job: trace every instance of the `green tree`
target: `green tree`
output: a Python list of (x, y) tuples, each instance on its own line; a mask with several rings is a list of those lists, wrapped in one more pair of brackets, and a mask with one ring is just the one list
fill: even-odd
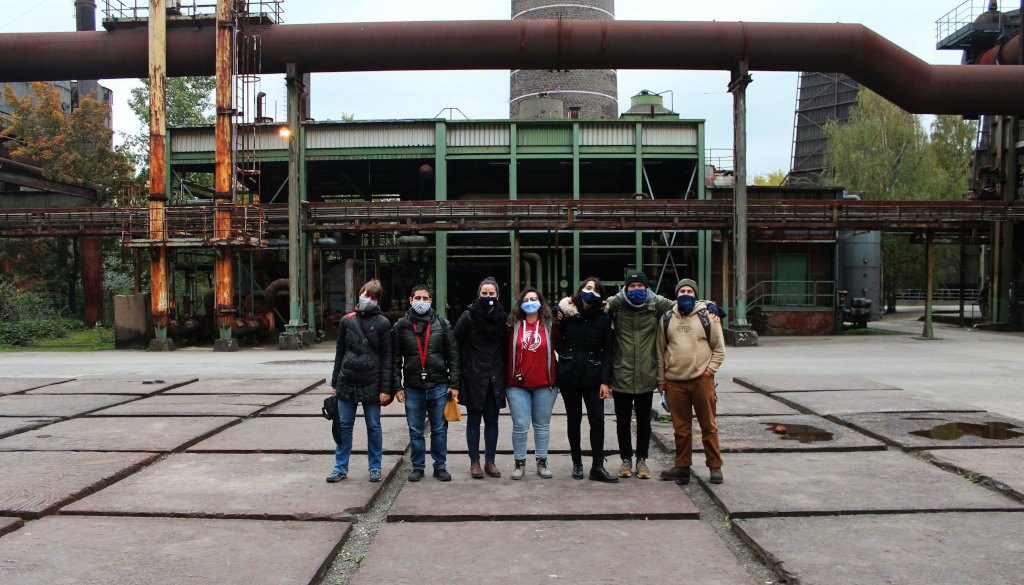
[(786, 171), (779, 169), (763, 175), (757, 175), (754, 177), (753, 184), (757, 186), (785, 186), (788, 175)]
[(12, 107), (12, 115), (2, 117), (6, 129), (0, 132), (0, 139), (10, 140), (10, 153), (14, 158), (40, 167), (47, 178), (68, 183), (83, 184), (97, 188), (99, 205), (117, 204), (117, 196), (123, 186), (132, 181), (132, 166), (123, 147), (112, 147), (112, 130), (107, 126), (108, 110), (91, 95), (80, 100), (78, 107), (69, 114), (63, 112), (58, 91), (50, 84), (34, 82), (30, 85), (32, 93), (19, 98), (9, 85), (4, 87), (4, 98)]
[[(830, 124), (825, 128), (828, 139), (825, 164), (834, 170), (834, 182), (870, 200), (914, 201), (955, 199), (964, 193), (972, 153), (973, 125), (953, 117), (941, 116), (933, 122), (930, 135), (926, 132), (920, 117), (907, 113), (869, 90), (862, 90), (847, 125)], [(895, 310), (895, 292), (905, 288), (922, 288), (925, 283), (925, 251), (922, 246), (911, 245), (905, 236), (885, 235), (882, 242), (883, 284), (890, 311)], [(955, 271), (957, 250), (950, 246), (938, 246), (936, 250), (935, 281), (940, 283)]]

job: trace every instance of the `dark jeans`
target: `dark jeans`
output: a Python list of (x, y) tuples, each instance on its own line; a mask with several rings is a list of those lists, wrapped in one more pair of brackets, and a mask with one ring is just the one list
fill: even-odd
[(427, 389), (405, 389), (405, 406), (411, 446), (410, 457), (413, 469), (424, 469), (426, 445), (424, 435), (425, 422), (429, 419), (430, 429), (430, 446), (434, 469), (445, 469), (447, 452), (447, 431), (448, 425), (443, 413), (447, 400), (447, 383)]
[(468, 415), (467, 419), (466, 436), (469, 457), (472, 462), (477, 462), (480, 458), (479, 447), (481, 418), (484, 423), (485, 461), (493, 462), (495, 459), (498, 436), (499, 411), (493, 386), (489, 384), (487, 389), (485, 402), (483, 410), (478, 410), (471, 408), (467, 408)]
[(616, 428), (620, 455), (623, 459), (632, 457), (634, 453), (631, 443), (632, 434), (631, 427), (631, 420), (635, 409), (637, 425), (636, 457), (648, 459), (651, 434), (651, 413), (653, 392), (646, 392), (639, 394), (633, 394), (613, 391), (612, 395), (614, 402), (616, 417)]
[(560, 386), (567, 415), (568, 433), (572, 462), (577, 463), (582, 463), (581, 440), (581, 425), (583, 413), (583, 405), (585, 402), (590, 432), (590, 441), (593, 458), (593, 466), (598, 467), (603, 467), (604, 461), (604, 406), (603, 401), (600, 397), (600, 389), (597, 385), (586, 387)]

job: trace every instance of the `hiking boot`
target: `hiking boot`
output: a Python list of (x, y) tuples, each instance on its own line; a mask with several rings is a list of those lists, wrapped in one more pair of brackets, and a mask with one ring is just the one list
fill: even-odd
[(617, 474), (619, 478), (627, 478), (632, 476), (632, 470), (631, 472), (632, 462), (631, 458), (623, 458), (622, 463), (619, 469)]
[(595, 481), (599, 481), (607, 483), (618, 483), (618, 478), (608, 473), (603, 466), (593, 466), (589, 473), (589, 479)]
[(452, 478), (449, 472), (444, 468), (442, 468), (433, 470), (433, 477), (440, 481), (445, 482), (451, 481)]
[(650, 479), (651, 475), (646, 463), (646, 459), (642, 458), (637, 459), (635, 474), (636, 477), (641, 480)]
[(549, 470), (547, 466), (547, 458), (537, 458), (537, 475), (544, 479), (549, 479), (553, 477), (553, 474)]
[(484, 472), (487, 476), (497, 478), (501, 478), (501, 473), (494, 461), (486, 461), (484, 467)]
[(369, 472), (369, 481), (375, 483), (382, 481), (382, 473), (380, 469), (370, 469)]
[(414, 469), (408, 476), (408, 482), (417, 482), (421, 481), (424, 477), (424, 469)]
[(340, 472), (334, 469), (326, 478), (326, 483), (334, 483), (338, 482), (347, 478), (347, 474)]
[(484, 473), (479, 461), (476, 461), (472, 461), (470, 468), (471, 477), (475, 479), (484, 479)]
[(715, 484), (720, 484), (724, 483), (724, 477), (722, 472), (721, 467), (711, 467), (710, 470), (709, 479), (710, 483)]
[(582, 463), (574, 462), (573, 465), (572, 478), (576, 480), (582, 480), (584, 476)]
[(663, 470), (660, 475), (660, 479), (675, 481), (680, 484), (687, 484), (690, 479), (690, 467), (681, 467), (675, 466), (668, 470)]
[(524, 476), (525, 472), (526, 460), (515, 460), (515, 468), (511, 475), (511, 479), (516, 480), (521, 480)]

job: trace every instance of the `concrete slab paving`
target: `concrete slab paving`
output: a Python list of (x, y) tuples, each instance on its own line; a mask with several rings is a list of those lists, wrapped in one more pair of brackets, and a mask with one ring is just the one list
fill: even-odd
[(190, 384), (175, 388), (168, 394), (298, 394), (322, 384), (325, 379), (312, 377), (308, 378), (202, 378)]
[(0, 438), (41, 427), (58, 420), (54, 418), (34, 417), (0, 417)]
[(789, 374), (764, 374), (737, 376), (733, 378), (734, 382), (760, 392), (770, 394), (776, 392), (869, 390), (899, 390), (899, 388), (857, 376), (843, 375), (809, 375), (805, 372)]
[(132, 585), (142, 583), (173, 583), (177, 585), (238, 585), (295, 583), (299, 585), (314, 582), (326, 571), (325, 560), (331, 558), (352, 525), (348, 522), (322, 522), (116, 517), (51, 516), (27, 524), (21, 529), (0, 538), (0, 573), (6, 582), (22, 585), (52, 585), (56, 583), (102, 583), (106, 585)]
[[(549, 453), (554, 454), (570, 453), (567, 430), (569, 425), (565, 415), (553, 415), (550, 422)], [(465, 439), (466, 417), (464, 416), (462, 421), (450, 422), (448, 432), (448, 453), (468, 453), (468, 447)], [(499, 417), (499, 432), (497, 446), (497, 453), (509, 454), (513, 453), (511, 417)], [(614, 415), (610, 416), (605, 415), (604, 451), (606, 455), (618, 454), (618, 444), (615, 434), (615, 422)], [(588, 420), (585, 414), (581, 423), (581, 449), (584, 454), (591, 453), (589, 434), (590, 430)], [(534, 432), (531, 425), (527, 440), (527, 450), (532, 455), (535, 449)], [(483, 425), (481, 425), (481, 449), (483, 446)], [(429, 452), (429, 438), (427, 446)]]
[(94, 412), (89, 416), (233, 416), (248, 417), (285, 398), (284, 396), (275, 394), (252, 394), (180, 395), (173, 395), (161, 394)]
[[(170, 516), (293, 520), (355, 520), (354, 514), (364, 512), (383, 484), (369, 483), (366, 456), (354, 455), (351, 461), (349, 478), (337, 484), (327, 484), (324, 479), (334, 466), (334, 456), (323, 455), (281, 454), (203, 454), (182, 453), (175, 454), (116, 484), (63, 508), (62, 513), (113, 515), (163, 515)], [(385, 477), (401, 462), (401, 458), (389, 457), (385, 462)]]
[(28, 394), (113, 394), (146, 395), (156, 394), (195, 381), (196, 377), (155, 375), (147, 378), (84, 377), (80, 377), (60, 384), (46, 386), (29, 391)]
[(946, 449), (923, 452), (922, 455), (930, 459), (937, 465), (968, 475), (976, 480), (983, 480), (1000, 490), (1010, 494), (1024, 501), (1024, 448), (992, 448), (990, 449)]
[[(886, 448), (882, 442), (817, 416), (800, 415), (737, 416), (716, 416), (721, 451), (729, 453), (746, 452), (842, 451), (881, 450)], [(652, 438), (670, 453), (674, 453), (674, 431), (671, 423), (654, 422), (652, 426)], [(693, 421), (693, 448), (695, 452), (703, 452), (699, 425)], [(786, 428), (784, 433), (774, 431), (779, 424)]]
[(49, 513), (77, 497), (124, 477), (156, 459), (159, 455), (154, 453), (54, 452), (24, 452), (0, 452), (0, 468), (3, 472), (0, 476), (0, 514), (33, 517)]
[(964, 403), (940, 399), (916, 392), (883, 390), (863, 390), (865, 391), (774, 392), (771, 397), (805, 412), (821, 416), (876, 412), (983, 412), (984, 409)]
[(25, 524), (22, 519), (15, 517), (0, 517), (0, 536), (16, 530)]
[(0, 397), (0, 417), (12, 416), (25, 417), (71, 417), (129, 401), (138, 398), (132, 395), (104, 394), (61, 395), (22, 394), (18, 395)]
[(72, 378), (32, 378), (2, 377), (0, 380), (0, 396), (9, 394), (13, 394), (72, 380)]
[(716, 407), (717, 416), (747, 416), (770, 415), (797, 415), (801, 413), (797, 410), (771, 397), (748, 390), (746, 393), (736, 392), (723, 393), (719, 392)]
[[(330, 396), (330, 387), (322, 386), (310, 391), (288, 399), (284, 402), (266, 410), (260, 416), (309, 416), (322, 418), (321, 411), (324, 399)], [(394, 408), (394, 403), (385, 410)], [(404, 408), (402, 414), (404, 415)]]
[[(722, 541), (708, 526), (697, 520), (605, 521), (562, 521), (541, 520), (530, 522), (501, 521), (482, 522), (432, 523), (429, 528), (417, 523), (387, 523), (380, 529), (353, 582), (358, 584), (393, 585), (412, 583), (466, 585), (482, 583), (515, 584), (552, 582), (565, 583), (678, 583), (680, 579), (697, 580), (703, 585), (736, 585), (752, 582)], [(628, 549), (629, 561), (617, 562)], [(491, 551), (491, 554), (474, 554), (465, 551)], [(680, 554), (680, 546), (685, 546), (686, 554)], [(461, 559), (463, 554), (470, 554), (473, 558)]]
[[(247, 452), (333, 454), (336, 448), (331, 433), (331, 422), (323, 418), (305, 417), (258, 417), (243, 422), (189, 448), (187, 452), (243, 453)], [(383, 447), (385, 454), (402, 454), (408, 445), (408, 428), (404, 419), (382, 417)], [(357, 417), (353, 430), (353, 453), (366, 453), (366, 428), (362, 417)]]
[(195, 381), (199, 378), (184, 376), (161, 376), (156, 374), (152, 377), (140, 378), (120, 378), (114, 377), (84, 376), (66, 382), (29, 390), (28, 394), (127, 394), (146, 395), (164, 391), (187, 383)]
[[(745, 386), (739, 384), (725, 376), (716, 376), (716, 392), (720, 394), (725, 393), (751, 393), (755, 392), (754, 390)], [(656, 403), (658, 399), (656, 395), (655, 399)]]
[(238, 420), (233, 417), (90, 417), (73, 419), (55, 423), (42, 428), (0, 439), (0, 451), (136, 451), (169, 452), (207, 436)]
[[(521, 480), (513, 481), (510, 476), (515, 464), (512, 457), (503, 457), (496, 460), (503, 474), (501, 478), (471, 479), (469, 472), (469, 460), (465, 457), (448, 457), (448, 469), (454, 480), (445, 484), (429, 477), (418, 483), (406, 483), (388, 514), (388, 521), (438, 521), (576, 519), (583, 520), (610, 519), (650, 519), (661, 518), (694, 519), (699, 517), (695, 506), (674, 483), (652, 480), (622, 479), (617, 485), (585, 480), (572, 480), (571, 475), (572, 463), (569, 456), (549, 457), (549, 468), (555, 476), (546, 480), (537, 476), (535, 462), (532, 456), (528, 461), (526, 476)], [(655, 460), (649, 464), (655, 479), (662, 468)]]
[(773, 516), (799, 516), (828, 514), (895, 513), (926, 511), (959, 511), (980, 510), (989, 511), (1024, 510), (1024, 505), (904, 453), (892, 451), (843, 453), (778, 453), (734, 454), (725, 460), (726, 483), (707, 486), (713, 498), (734, 518)]
[(864, 433), (904, 449), (984, 448), (1024, 447), (1024, 421), (986, 412), (966, 413), (923, 412), (919, 413), (876, 413), (841, 415), (836, 418)]
[(945, 585), (1003, 585), (1020, 582), (1024, 569), (1024, 514), (1012, 512), (973, 512), (914, 514), (831, 516), (799, 518), (767, 518), (734, 520), (733, 526), (743, 539), (753, 543), (774, 569), (792, 585), (869, 585), (912, 584)]

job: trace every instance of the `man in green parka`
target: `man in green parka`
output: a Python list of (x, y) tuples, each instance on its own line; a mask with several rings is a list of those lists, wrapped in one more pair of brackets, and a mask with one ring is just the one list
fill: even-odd
[(674, 300), (663, 297), (651, 291), (647, 276), (642, 271), (634, 271), (627, 276), (622, 290), (608, 301), (610, 314), (615, 327), (615, 348), (611, 389), (615, 408), (617, 435), (622, 463), (617, 474), (620, 478), (633, 476), (632, 457), (634, 453), (631, 442), (631, 419), (635, 410), (637, 423), (636, 461), (635, 474), (638, 479), (650, 479), (647, 463), (651, 434), (651, 411), (654, 391), (657, 387), (657, 359), (656, 348), (657, 330), (662, 316), (676, 304)]

